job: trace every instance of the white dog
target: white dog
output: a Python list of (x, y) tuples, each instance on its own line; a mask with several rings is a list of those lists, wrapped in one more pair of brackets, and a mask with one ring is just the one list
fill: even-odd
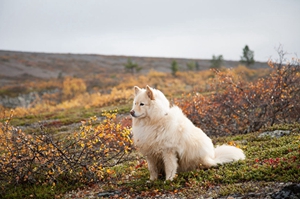
[(158, 178), (159, 174), (164, 174), (167, 180), (173, 180), (177, 172), (192, 170), (198, 168), (206, 168), (229, 162), (246, 159), (242, 150), (233, 146), (224, 145), (214, 148), (212, 141), (200, 128), (198, 128), (184, 115), (179, 107), (175, 106), (170, 107), (169, 102), (163, 93), (148, 86), (144, 89), (135, 86), (135, 96), (132, 110), (130, 111), (133, 121), (132, 125), (133, 141), (140, 152), (145, 156), (148, 163), (148, 167), (150, 174), (150, 180), (154, 180)]

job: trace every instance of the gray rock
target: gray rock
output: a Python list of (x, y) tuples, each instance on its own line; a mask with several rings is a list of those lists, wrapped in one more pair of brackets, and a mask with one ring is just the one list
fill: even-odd
[(269, 136), (273, 138), (277, 137), (275, 138), (277, 138), (281, 137), (285, 135), (288, 135), (292, 132), (288, 130), (276, 130), (274, 131), (269, 131), (261, 133), (258, 137), (260, 138)]
[(41, 99), (42, 99), (43, 95), (46, 94), (50, 94), (60, 92), (59, 89), (53, 89), (49, 90), (46, 90), (38, 92), (33, 92), (20, 94), (16, 97), (2, 96), (0, 96), (0, 105), (2, 105), (4, 107), (11, 108), (22, 107), (27, 108), (33, 103)]
[(272, 194), (271, 197), (273, 199), (299, 199), (300, 197), (300, 184), (291, 184), (293, 185), (286, 186), (281, 190), (277, 192)]

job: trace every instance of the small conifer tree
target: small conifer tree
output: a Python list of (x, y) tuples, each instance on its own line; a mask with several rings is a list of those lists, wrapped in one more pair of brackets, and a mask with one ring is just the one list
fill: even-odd
[(248, 68), (251, 65), (255, 63), (254, 56), (254, 51), (250, 50), (250, 49), (247, 44), (243, 49), (243, 55), (241, 57), (240, 63), (245, 64)]

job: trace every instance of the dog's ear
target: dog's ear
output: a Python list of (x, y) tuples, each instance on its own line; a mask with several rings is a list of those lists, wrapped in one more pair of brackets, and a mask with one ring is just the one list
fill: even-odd
[(134, 86), (135, 95), (137, 95), (141, 90), (138, 86)]
[(146, 90), (148, 97), (152, 100), (154, 100), (154, 95), (152, 90), (151, 87), (150, 88), (147, 84)]

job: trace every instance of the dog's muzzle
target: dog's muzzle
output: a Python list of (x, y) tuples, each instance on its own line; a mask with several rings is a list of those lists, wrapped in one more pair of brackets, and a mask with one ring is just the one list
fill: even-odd
[(135, 116), (135, 111), (133, 110), (131, 110), (130, 113), (134, 118)]

